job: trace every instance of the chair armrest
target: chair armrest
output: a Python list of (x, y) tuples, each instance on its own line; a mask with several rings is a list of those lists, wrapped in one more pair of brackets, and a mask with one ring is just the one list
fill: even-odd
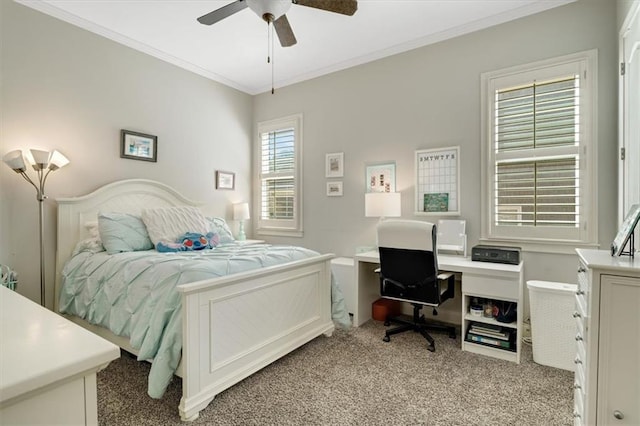
[(452, 272), (443, 272), (445, 273), (441, 273), (437, 275), (438, 280), (447, 280), (452, 276), (455, 274)]
[(380, 267), (379, 267), (375, 269), (374, 272), (375, 273), (380, 273), (381, 269)]

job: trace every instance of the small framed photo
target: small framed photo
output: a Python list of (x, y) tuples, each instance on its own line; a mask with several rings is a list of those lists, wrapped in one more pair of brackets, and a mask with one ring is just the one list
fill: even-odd
[(327, 182), (327, 186), (326, 193), (327, 196), (343, 196), (343, 184), (342, 180), (337, 182)]
[(157, 136), (150, 135), (132, 131), (121, 129), (121, 148), (120, 157), (123, 158), (153, 162), (157, 162)]
[(325, 169), (325, 176), (328, 178), (343, 177), (344, 173), (344, 153), (332, 153), (326, 154)]
[(224, 189), (233, 190), (235, 187), (235, 173), (223, 171), (216, 171), (216, 189)]
[(386, 162), (384, 163), (366, 164), (365, 177), (365, 184), (366, 192), (396, 192), (395, 177), (396, 172), (395, 169), (395, 162)]

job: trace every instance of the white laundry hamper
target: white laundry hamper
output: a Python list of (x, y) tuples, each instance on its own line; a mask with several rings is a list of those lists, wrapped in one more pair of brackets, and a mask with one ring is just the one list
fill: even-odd
[(573, 313), (575, 309), (575, 301), (574, 296), (578, 285), (563, 283), (531, 280), (527, 282), (529, 293), (533, 358), (536, 363), (566, 370), (574, 371), (575, 367), (574, 360), (576, 353), (576, 345), (575, 338), (577, 330)]

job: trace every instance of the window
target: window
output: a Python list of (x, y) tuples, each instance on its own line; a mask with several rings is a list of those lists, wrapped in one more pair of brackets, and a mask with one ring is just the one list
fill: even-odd
[(259, 159), (258, 170), (258, 199), (256, 204), (259, 208), (257, 230), (259, 234), (272, 235), (302, 236), (301, 201), (301, 180), (302, 116), (297, 115), (291, 117), (265, 122), (258, 123), (258, 154)]
[(595, 113), (596, 52), (592, 51), (528, 65), (482, 74), (483, 136), (483, 199), (482, 240), (516, 240), (520, 242), (546, 243), (591, 244), (596, 241), (596, 193), (593, 132)]

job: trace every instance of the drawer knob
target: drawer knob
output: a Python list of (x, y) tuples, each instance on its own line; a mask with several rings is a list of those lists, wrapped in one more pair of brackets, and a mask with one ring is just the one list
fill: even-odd
[(579, 267), (578, 269), (578, 273), (582, 273), (586, 272), (586, 269), (583, 267)]
[(573, 318), (580, 318), (581, 316), (582, 315), (578, 312), (576, 310), (573, 314)]
[(573, 386), (574, 389), (581, 389), (581, 385), (577, 383), (576, 382)]
[(624, 414), (618, 410), (616, 410), (613, 412), (613, 416), (617, 419), (620, 420), (624, 419)]
[(575, 340), (578, 341), (582, 341), (583, 339), (581, 335), (579, 334), (578, 333), (575, 337)]
[(577, 290), (576, 293), (578, 295), (583, 295), (586, 293), (582, 290)]
[(575, 411), (573, 413), (573, 417), (576, 418), (580, 418), (581, 416), (579, 412)]
[(578, 357), (577, 356), (574, 360), (574, 363), (577, 364), (582, 364), (582, 362), (580, 358)]

